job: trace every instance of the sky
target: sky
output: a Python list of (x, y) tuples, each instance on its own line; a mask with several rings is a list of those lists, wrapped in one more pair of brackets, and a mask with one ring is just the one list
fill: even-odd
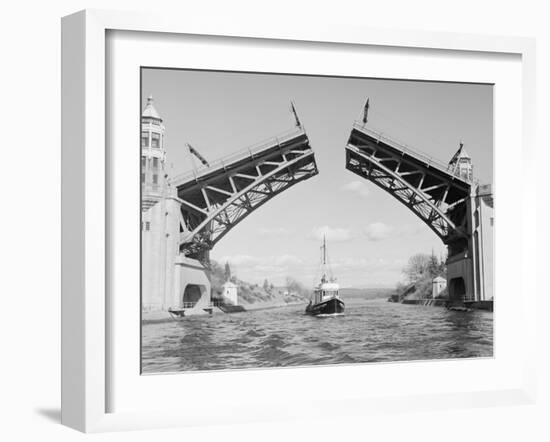
[(447, 163), (462, 141), (474, 164), (474, 176), (483, 183), (493, 183), (493, 89), (491, 85), (373, 79), (159, 69), (142, 69), (141, 109), (150, 94), (166, 126), (167, 173), (172, 176), (192, 169), (184, 143), (190, 143), (208, 160), (213, 161), (293, 128), (294, 121), (289, 105), (292, 99), (316, 156), (319, 174), (285, 191), (257, 210), (236, 226), (211, 250), (211, 259), (224, 263), (229, 262), (234, 275), (243, 280), (260, 284), (266, 279), (276, 285), (284, 285), (287, 277), (295, 278), (310, 287), (317, 282), (322, 236), (327, 235), (328, 253), (333, 273), (342, 287), (392, 287), (403, 278), (402, 269), (410, 256), (419, 253), (445, 254), (446, 248), (433, 231), (408, 209), (383, 190), (345, 169), (345, 146), (354, 121), (360, 119), (365, 99), (370, 98), (369, 127), (405, 144)]

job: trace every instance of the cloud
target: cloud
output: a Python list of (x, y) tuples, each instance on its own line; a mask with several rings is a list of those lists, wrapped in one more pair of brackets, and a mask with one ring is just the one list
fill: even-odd
[(285, 267), (272, 264), (259, 264), (249, 268), (245, 268), (241, 270), (247, 271), (253, 275), (255, 279), (262, 279), (266, 277), (280, 276), (281, 274), (285, 273), (287, 269)]
[(388, 238), (393, 231), (393, 228), (381, 222), (375, 222), (366, 226), (363, 230), (368, 239), (372, 241), (378, 241)]
[(390, 259), (374, 257), (342, 257), (334, 260), (330, 263), (332, 267), (340, 272), (344, 272), (348, 271), (350, 272), (363, 271), (367, 273), (371, 272), (388, 271), (399, 269), (399, 271), (406, 262), (404, 259)]
[[(297, 279), (308, 286), (317, 282), (318, 275), (318, 260), (316, 259), (310, 262), (296, 256), (283, 254), (277, 255), (256, 257), (245, 255), (226, 256), (215, 260), (221, 263), (229, 261), (233, 274), (244, 281), (260, 284), (266, 279), (276, 285), (284, 285), (286, 277), (290, 276)], [(329, 256), (329, 262), (335, 276), (342, 286), (368, 286), (393, 285), (399, 278), (407, 259), (389, 259), (376, 256)]]
[(415, 236), (424, 232), (427, 233), (431, 232), (428, 226), (419, 220), (418, 223), (412, 224), (407, 224), (399, 226), (396, 233), (402, 236)]
[(283, 266), (292, 266), (299, 265), (303, 264), (303, 260), (293, 255), (280, 255), (282, 256), (275, 257), (274, 261), (276, 265)]
[(284, 255), (272, 256), (256, 257), (245, 255), (224, 256), (215, 260), (223, 264), (223, 263), (227, 262), (238, 271), (242, 270), (264, 274), (277, 273), (283, 273), (291, 269), (304, 265), (304, 261), (296, 256), (286, 254)]
[(290, 230), (283, 227), (267, 228), (263, 228), (263, 227), (258, 229), (258, 232), (260, 236), (267, 237), (276, 237), (287, 236), (291, 233)]
[(348, 183), (341, 187), (341, 190), (350, 192), (355, 193), (360, 196), (363, 197), (367, 197), (370, 193), (368, 186), (365, 182), (356, 180)]
[(310, 238), (318, 240), (322, 240), (325, 235), (326, 239), (333, 242), (347, 241), (353, 238), (349, 229), (341, 228), (335, 228), (328, 226), (321, 226), (319, 227), (314, 227), (308, 236)]
[(379, 258), (374, 256), (366, 257), (350, 257), (339, 257), (330, 263), (334, 274), (341, 287), (372, 287), (393, 286), (401, 278), (401, 272), (406, 260), (402, 259)]
[(224, 256), (216, 260), (223, 264), (223, 263), (227, 262), (232, 265), (243, 266), (251, 266), (256, 264), (259, 262), (258, 258), (253, 257), (249, 255), (233, 255), (229, 256)]

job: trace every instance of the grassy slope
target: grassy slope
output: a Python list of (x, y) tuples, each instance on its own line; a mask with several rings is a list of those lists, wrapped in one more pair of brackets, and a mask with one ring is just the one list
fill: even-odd
[[(429, 275), (416, 281), (415, 283), (408, 286), (401, 286), (396, 289), (395, 294), (399, 295), (400, 299), (418, 300), (419, 299), (432, 299), (432, 283), (433, 277)], [(447, 298), (447, 288), (437, 297), (440, 298)]]
[[(234, 277), (231, 279), (238, 287), (238, 291), (239, 303), (244, 305), (259, 304), (274, 305), (308, 301), (309, 295), (308, 290), (298, 288), (291, 291), (291, 294), (285, 295), (283, 290), (279, 287), (269, 288), (266, 290), (261, 286), (257, 284), (252, 284)], [(219, 297), (222, 292), (222, 287), (225, 281), (225, 276), (223, 268), (217, 262), (211, 262), (212, 269), (211, 273), (212, 295), (213, 298)]]

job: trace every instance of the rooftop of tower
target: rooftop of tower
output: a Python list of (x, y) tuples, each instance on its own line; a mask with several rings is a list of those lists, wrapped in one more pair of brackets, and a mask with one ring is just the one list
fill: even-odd
[(157, 119), (161, 121), (162, 121), (162, 119), (154, 106), (153, 102), (154, 102), (152, 95), (150, 95), (147, 100), (147, 103), (144, 110), (143, 109), (142, 117), (149, 118)]

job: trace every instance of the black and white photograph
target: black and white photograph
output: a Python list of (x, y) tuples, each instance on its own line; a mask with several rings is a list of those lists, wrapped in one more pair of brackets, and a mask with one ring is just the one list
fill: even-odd
[(493, 85), (281, 74), (152, 68), (141, 69), (141, 346), (142, 374), (199, 371), (493, 357), (493, 343)]

